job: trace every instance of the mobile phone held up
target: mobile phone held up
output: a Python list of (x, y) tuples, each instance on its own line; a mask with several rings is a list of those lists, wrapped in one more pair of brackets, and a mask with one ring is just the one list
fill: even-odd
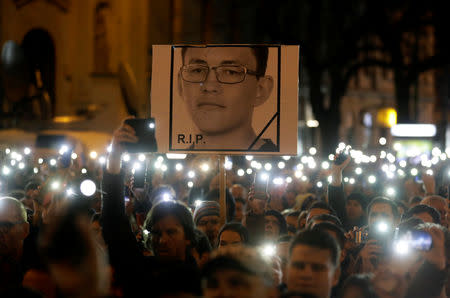
[(126, 151), (130, 153), (151, 152), (157, 152), (157, 144), (155, 136), (155, 122), (154, 118), (132, 118), (125, 120), (125, 124), (131, 126), (135, 131), (136, 135), (138, 138), (138, 143), (123, 142)]
[(415, 250), (423, 251), (427, 251), (431, 249), (433, 241), (432, 240), (432, 236), (427, 232), (426, 231), (413, 229), (407, 232), (406, 233), (401, 239), (405, 243), (411, 248)]
[(267, 195), (268, 192), (269, 174), (264, 172), (256, 172), (254, 178), (253, 184), (254, 190), (254, 198), (257, 199), (263, 200), (267, 200), (268, 196)]
[(338, 154), (335, 158), (334, 163), (337, 165), (341, 165), (348, 157), (348, 153), (346, 152), (342, 152)]

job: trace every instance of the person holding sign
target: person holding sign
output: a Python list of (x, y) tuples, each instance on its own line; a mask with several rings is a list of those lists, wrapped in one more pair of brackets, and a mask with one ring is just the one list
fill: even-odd
[(267, 46), (221, 47), (211, 46), (213, 47), (182, 47), (181, 52), (183, 64), (179, 70), (178, 77), (178, 91), (184, 102), (188, 113), (197, 127), (200, 133), (188, 149), (221, 149), (257, 151), (278, 151), (277, 147), (271, 139), (261, 138), (252, 127), (253, 109), (266, 102), (272, 91), (274, 83), (273, 78), (266, 74), (268, 51)]

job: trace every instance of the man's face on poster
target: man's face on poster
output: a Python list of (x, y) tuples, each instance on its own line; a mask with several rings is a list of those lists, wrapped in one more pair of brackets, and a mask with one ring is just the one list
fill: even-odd
[[(250, 47), (207, 47), (205, 48), (187, 48), (183, 60), (183, 67), (180, 71), (179, 78), (179, 92), (183, 98), (190, 116), (202, 134), (214, 136), (224, 134), (242, 129), (252, 129), (252, 116), (254, 107), (261, 105), (268, 99), (273, 87), (272, 77), (256, 74), (257, 66), (257, 61), (253, 51)], [(202, 72), (204, 80), (186, 80), (188, 70), (191, 75)], [(235, 71), (240, 69), (245, 71), (244, 75)]]

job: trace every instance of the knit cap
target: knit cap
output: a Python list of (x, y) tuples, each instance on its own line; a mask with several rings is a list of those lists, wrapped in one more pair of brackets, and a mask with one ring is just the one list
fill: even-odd
[(194, 222), (197, 226), (199, 220), (203, 217), (206, 216), (211, 216), (215, 215), (216, 216), (220, 216), (220, 206), (217, 202), (213, 201), (203, 201), (195, 208), (194, 215)]

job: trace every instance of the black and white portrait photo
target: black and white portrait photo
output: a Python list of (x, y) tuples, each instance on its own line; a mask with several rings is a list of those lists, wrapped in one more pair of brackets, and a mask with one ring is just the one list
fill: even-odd
[[(281, 73), (281, 46), (259, 45), (215, 45), (197, 46), (188, 45), (184, 46), (171, 46), (170, 51), (170, 87), (168, 120), (168, 151), (173, 152), (255, 152), (280, 153), (281, 111), (280, 85)], [(152, 108), (156, 105), (160, 105), (152, 92)], [(158, 127), (158, 115), (154, 114)]]

